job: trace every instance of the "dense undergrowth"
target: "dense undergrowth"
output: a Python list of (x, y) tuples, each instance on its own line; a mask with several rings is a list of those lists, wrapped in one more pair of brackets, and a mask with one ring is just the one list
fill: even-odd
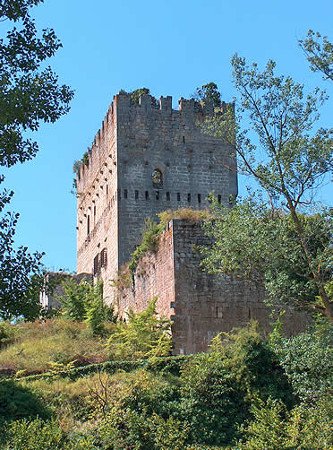
[[(144, 449), (148, 450), (217, 449), (330, 449), (333, 445), (331, 430), (332, 410), (333, 368), (332, 325), (325, 323), (306, 333), (288, 339), (281, 337), (278, 326), (266, 341), (260, 336), (255, 323), (234, 332), (216, 337), (212, 342), (209, 352), (188, 357), (160, 357), (149, 354), (141, 360), (146, 348), (157, 346), (158, 320), (152, 306), (149, 312), (131, 321), (132, 327), (121, 326), (111, 346), (109, 341), (117, 325), (113, 323), (104, 338), (93, 336), (82, 322), (69, 324), (63, 320), (53, 319), (42, 324), (16, 325), (0, 352), (1, 357), (12, 349), (13, 354), (27, 342), (33, 347), (34, 340), (53, 336), (77, 333), (73, 339), (84, 342), (89, 338), (109, 361), (80, 368), (68, 368), (58, 372), (53, 368), (50, 374), (21, 378), (3, 378), (0, 382), (0, 398), (1, 448), (26, 450), (49, 449)], [(137, 328), (143, 327), (143, 322), (148, 324), (146, 330), (153, 330), (151, 337), (137, 335)], [(118, 353), (114, 349), (122, 341), (129, 350), (125, 352), (123, 344)], [(138, 353), (132, 352), (135, 341)], [(69, 343), (70, 338), (64, 341), (64, 349)], [(41, 350), (35, 346), (36, 355)]]

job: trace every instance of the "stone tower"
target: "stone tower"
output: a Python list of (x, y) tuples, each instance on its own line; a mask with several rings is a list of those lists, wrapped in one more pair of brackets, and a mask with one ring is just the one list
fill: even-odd
[[(214, 192), (220, 203), (227, 204), (231, 198), (237, 196), (237, 176), (236, 159), (233, 151), (220, 139), (205, 135), (200, 128), (200, 123), (208, 116), (214, 114), (212, 105), (201, 106), (197, 101), (180, 99), (178, 110), (172, 110), (172, 97), (161, 97), (159, 103), (151, 95), (142, 95), (138, 105), (132, 102), (130, 94), (117, 94), (114, 99), (88, 153), (84, 157), (77, 174), (77, 192), (78, 196), (77, 217), (77, 271), (90, 273), (103, 279), (105, 300), (109, 303), (113, 301), (113, 290), (109, 281), (115, 278), (119, 268), (127, 261), (140, 240), (146, 217), (153, 217), (160, 211), (185, 207), (199, 209), (208, 208), (207, 194)], [(222, 104), (222, 111), (227, 105)]]

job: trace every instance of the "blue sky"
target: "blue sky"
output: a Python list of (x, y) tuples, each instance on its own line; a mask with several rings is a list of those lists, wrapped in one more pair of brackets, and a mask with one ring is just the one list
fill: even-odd
[[(70, 85), (76, 91), (71, 111), (55, 124), (42, 126), (36, 137), (40, 145), (40, 152), (34, 160), (6, 171), (6, 186), (12, 188), (16, 193), (9, 209), (20, 212), (21, 216), (17, 229), (16, 243), (28, 245), (31, 250), (46, 251), (44, 262), (52, 271), (61, 268), (74, 271), (76, 262), (76, 198), (71, 194), (73, 162), (80, 158), (91, 142), (115, 93), (122, 89), (129, 90), (144, 86), (149, 87), (154, 95), (172, 95), (176, 108), (178, 97), (189, 97), (199, 85), (212, 81), (218, 83), (224, 100), (229, 101), (235, 94), (231, 81), (230, 58), (236, 52), (248, 59), (263, 64), (270, 58), (278, 61), (278, 72), (291, 75), (311, 88), (317, 85), (326, 88), (331, 98), (322, 111), (322, 125), (332, 126), (333, 87), (321, 81), (320, 75), (311, 73), (297, 41), (304, 36), (309, 28), (319, 31), (333, 40), (333, 0), (291, 0), (254, 0), (250, 2), (242, 0), (98, 0), (94, 2), (82, 0), (45, 0), (44, 4), (35, 8), (34, 13), (38, 28), (53, 27), (64, 46), (50, 62), (62, 81)], [(333, 190), (327, 186), (319, 193), (319, 199), (328, 203)]]

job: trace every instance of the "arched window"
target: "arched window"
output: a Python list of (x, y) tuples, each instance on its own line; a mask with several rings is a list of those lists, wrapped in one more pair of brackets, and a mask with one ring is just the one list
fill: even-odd
[(152, 173), (152, 179), (153, 187), (156, 189), (162, 189), (163, 187), (163, 175), (161, 171), (159, 169), (155, 169)]

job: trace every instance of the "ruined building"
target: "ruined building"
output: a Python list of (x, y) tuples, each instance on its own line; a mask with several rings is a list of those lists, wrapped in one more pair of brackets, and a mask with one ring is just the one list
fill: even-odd
[[(91, 147), (80, 164), (77, 174), (77, 272), (91, 273), (104, 281), (104, 301), (114, 304), (121, 316), (129, 309), (142, 310), (153, 296), (158, 296), (158, 307), (159, 313), (172, 318), (175, 353), (189, 353), (205, 349), (214, 334), (245, 324), (252, 318), (258, 318), (266, 327), (268, 322), (268, 312), (262, 301), (262, 292), (253, 286), (226, 276), (212, 276), (202, 272), (196, 246), (206, 240), (199, 224), (180, 220), (172, 220), (161, 237), (157, 252), (145, 256), (137, 268), (132, 285), (116, 289), (110, 281), (116, 279), (119, 270), (129, 259), (131, 254), (140, 241), (145, 219), (165, 210), (187, 207), (201, 210), (208, 207), (207, 195), (213, 191), (219, 202), (226, 205), (237, 195), (237, 177), (236, 158), (232, 148), (219, 139), (202, 133), (199, 123), (206, 117), (214, 113), (212, 105), (201, 106), (197, 101), (181, 99), (177, 110), (172, 109), (172, 97), (161, 97), (159, 103), (150, 95), (142, 95), (138, 104), (133, 103), (129, 94), (117, 94), (113, 101)], [(222, 110), (228, 106), (222, 103)]]

